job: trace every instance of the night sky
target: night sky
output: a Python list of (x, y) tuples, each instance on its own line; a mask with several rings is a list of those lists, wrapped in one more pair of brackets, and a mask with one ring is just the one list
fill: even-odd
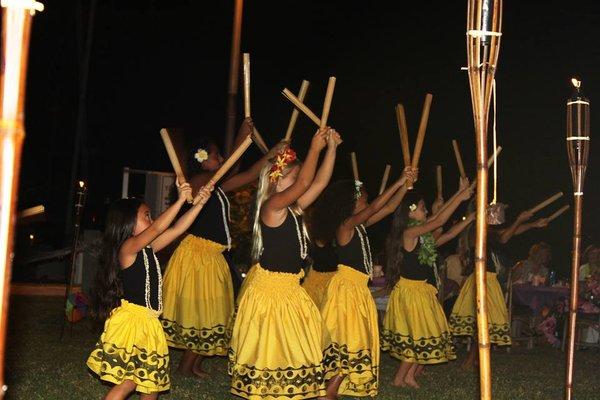
[[(394, 105), (401, 101), (406, 107), (410, 138), (414, 142), (425, 93), (431, 92), (434, 96), (421, 164), (421, 177), (418, 187), (432, 199), (435, 191), (435, 164), (443, 164), (446, 198), (456, 189), (458, 173), (451, 145), (453, 137), (460, 142), (468, 174), (474, 174), (474, 135), (467, 73), (459, 69), (466, 64), (466, 1), (432, 2), (245, 1), (241, 51), (252, 53), (252, 119), (270, 145), (284, 135), (292, 108), (280, 92), (285, 86), (296, 93), (303, 78), (311, 82), (306, 103), (319, 115), (328, 76), (334, 75), (337, 81), (329, 123), (340, 131), (345, 141), (340, 150), (335, 177), (351, 177), (349, 152), (357, 151), (361, 176), (373, 193), (377, 189), (386, 163), (391, 161), (393, 177), (399, 173), (402, 162)], [(171, 168), (158, 133), (161, 127), (180, 127), (189, 135), (208, 135), (223, 140), (233, 7), (233, 1), (156, 0), (100, 1), (96, 13), (89, 77), (87, 130), (80, 177), (89, 182), (88, 220), (103, 213), (105, 201), (119, 198), (123, 166), (169, 172)], [(584, 245), (598, 239), (599, 229), (597, 207), (600, 191), (595, 183), (600, 160), (594, 153), (594, 99), (600, 101), (600, 20), (600, 2), (591, 1), (505, 1), (503, 34), (497, 75), (498, 97), (498, 142), (504, 149), (499, 162), (499, 200), (509, 204), (508, 219), (559, 190), (567, 196), (539, 215), (547, 215), (571, 200), (572, 186), (565, 145), (565, 100), (571, 95), (570, 78), (578, 75), (592, 104), (592, 147), (585, 190)], [(31, 41), (26, 110), (27, 127), (20, 195), (20, 208), (45, 203), (50, 225), (63, 232), (77, 108), (78, 70), (77, 17), (75, 2), (45, 1), (46, 11), (35, 16)], [(537, 240), (545, 240), (555, 248), (554, 268), (567, 272), (571, 241), (571, 212), (553, 222), (550, 228), (521, 236), (511, 244), (519, 256)], [(302, 116), (294, 134), (294, 147), (303, 154), (316, 127)], [(255, 160), (260, 154), (253, 147), (245, 162)], [(83, 1), (86, 16), (89, 1)]]

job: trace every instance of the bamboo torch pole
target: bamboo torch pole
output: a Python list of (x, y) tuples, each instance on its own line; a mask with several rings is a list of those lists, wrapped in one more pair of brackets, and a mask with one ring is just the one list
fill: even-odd
[(567, 144), (568, 156), (574, 187), (574, 216), (573, 247), (571, 271), (571, 280), (569, 310), (569, 318), (565, 386), (565, 400), (573, 399), (573, 379), (575, 347), (576, 320), (578, 304), (578, 292), (581, 243), (583, 196), (585, 175), (588, 163), (590, 135), (590, 102), (580, 91), (581, 82), (573, 78), (572, 82), (575, 88), (575, 93), (567, 102)]
[(25, 135), (24, 112), (25, 86), (32, 16), (36, 11), (43, 11), (43, 4), (33, 1), (13, 1), (8, 4), (2, 3), (2, 66), (0, 70), (0, 233), (0, 395), (2, 399), (6, 391), (4, 363), (5, 356), (9, 294), (14, 240), (14, 223), (16, 219), (17, 192), (21, 159), (22, 146)]
[[(291, 141), (291, 136), (296, 124), (299, 113), (299, 110), (296, 108), (294, 108), (290, 120), (284, 139), (286, 141)], [(298, 96), (298, 99), (303, 103), (308, 90), (309, 82), (303, 79), (301, 86)]]
[(226, 129), (225, 154), (229, 155), (233, 146), (234, 134), (236, 123), (236, 116), (239, 73), (239, 64), (242, 20), (243, 8), (243, 0), (235, 0), (232, 35), (232, 39), (230, 61), (230, 69), (228, 87), (227, 106)]
[(487, 230), (486, 211), (488, 203), (487, 133), (488, 119), (493, 82), (497, 65), (501, 33), (502, 7), (502, 0), (468, 0), (467, 25), (466, 40), (468, 60), (468, 70), (476, 138), (476, 160), (477, 170), (475, 260), (475, 272), (480, 379), (480, 398), (486, 400), (492, 399), (491, 384), (490, 345), (488, 327), (486, 296), (486, 268)]

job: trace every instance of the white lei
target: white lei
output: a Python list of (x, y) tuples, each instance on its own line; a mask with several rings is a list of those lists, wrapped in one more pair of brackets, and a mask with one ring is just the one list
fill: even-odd
[(359, 237), (361, 245), (363, 257), (363, 261), (367, 274), (371, 280), (373, 276), (373, 263), (372, 256), (369, 239), (367, 234), (366, 229), (363, 224), (359, 224), (361, 225), (355, 227)]
[(155, 253), (153, 252), (158, 278), (158, 310), (154, 310), (152, 307), (150, 297), (150, 270), (148, 257), (145, 249), (142, 249), (143, 260), (145, 268), (145, 306), (149, 309), (160, 314), (163, 310), (162, 287), (162, 275), (159, 261), (157, 258)]
[(308, 236), (306, 231), (303, 226), (301, 229), (298, 219), (295, 214), (289, 206), (288, 211), (292, 216), (294, 220), (296, 227), (297, 234), (300, 248), (300, 256), (302, 260), (306, 259), (308, 252)]
[(221, 204), (223, 222), (227, 240), (227, 250), (230, 250), (232, 246), (232, 241), (230, 233), (229, 228), (228, 222), (231, 221), (230, 212), (231, 207), (228, 198), (221, 188), (217, 186), (217, 190), (216, 194)]

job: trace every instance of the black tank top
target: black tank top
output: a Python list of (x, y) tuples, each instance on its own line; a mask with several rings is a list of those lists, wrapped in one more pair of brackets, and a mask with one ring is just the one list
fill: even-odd
[(302, 221), (302, 216), (296, 216), (297, 226), (291, 210), (288, 210), (288, 214), (282, 224), (278, 227), (270, 227), (261, 222), (261, 229), (263, 244), (263, 251), (260, 259), (260, 263), (263, 268), (272, 271), (298, 274), (302, 268), (301, 245), (299, 238), (298, 229), (303, 236)]
[(188, 233), (201, 237), (226, 246), (230, 246), (227, 233), (229, 229), (228, 225), (230, 213), (230, 205), (226, 195), (218, 186), (213, 192), (213, 194), (209, 199), (189, 229)]
[[(124, 293), (123, 298), (129, 302), (146, 307), (145, 294), (145, 289), (146, 271), (142, 251), (137, 253), (134, 263), (129, 267), (121, 270), (121, 274), (123, 285), (123, 289)], [(148, 247), (144, 249), (148, 259), (150, 284), (150, 300), (151, 306), (154, 310), (158, 310), (159, 305), (158, 298), (158, 279), (157, 264), (152, 247)]]
[(436, 283), (435, 274), (433, 268), (435, 268), (428, 265), (421, 264), (418, 259), (418, 255), (421, 245), (419, 242), (414, 250), (410, 252), (406, 251), (403, 247), (403, 261), (400, 276), (407, 279), (425, 281), (435, 287), (436, 287)]
[[(355, 227), (353, 238), (344, 246), (338, 246), (337, 248), (339, 263), (353, 268), (362, 273), (369, 274), (364, 261), (371, 262), (372, 259), (368, 237), (366, 230), (363, 225)], [(365, 253), (363, 253), (363, 245), (360, 238), (361, 233), (364, 240)]]
[(328, 244), (323, 247), (314, 244), (311, 248), (311, 255), (313, 262), (312, 267), (315, 271), (324, 272), (333, 272), (337, 271), (338, 259), (335, 249), (332, 245)]

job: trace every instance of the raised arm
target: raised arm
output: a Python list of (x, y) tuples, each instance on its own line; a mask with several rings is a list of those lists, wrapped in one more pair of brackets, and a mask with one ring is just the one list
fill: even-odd
[(472, 223), (475, 218), (475, 213), (471, 213), (463, 220), (455, 224), (447, 231), (443, 233), (438, 237), (436, 239), (436, 245), (440, 246), (455, 238), (459, 234)]
[(295, 203), (309, 188), (314, 178), (320, 152), (326, 145), (326, 135), (329, 128), (322, 128), (314, 135), (305, 161), (302, 166), (294, 183), (284, 190), (274, 194), (266, 201), (261, 210), (262, 214), (273, 212), (277, 213), (286, 210), (287, 207)]
[(354, 234), (354, 228), (359, 225), (365, 223), (371, 217), (385, 206), (395, 192), (399, 190), (406, 182), (406, 178), (402, 175), (401, 177), (372, 202), (360, 212), (349, 217), (338, 228), (336, 233), (338, 244), (343, 245), (347, 244), (352, 238)]
[(171, 227), (167, 229), (154, 240), (151, 245), (154, 251), (157, 252), (167, 246), (186, 231), (193, 223), (201, 210), (208, 200), (214, 188), (214, 186), (211, 181), (209, 184), (200, 190), (194, 199), (193, 206), (176, 221)]
[(307, 191), (298, 199), (297, 203), (300, 208), (304, 210), (308, 208), (318, 197), (326, 187), (328, 184), (332, 175), (336, 159), (337, 147), (343, 142), (338, 132), (332, 129), (327, 136), (327, 150), (324, 158), (317, 172), (314, 180)]
[(500, 232), (499, 239), (500, 243), (504, 244), (508, 242), (517, 232), (522, 224), (531, 218), (533, 214), (529, 211), (525, 211), (520, 213), (516, 220), (510, 226)]
[[(369, 226), (373, 225), (394, 212), (398, 208), (406, 193), (408, 189), (406, 184), (402, 185), (390, 199), (381, 209), (374, 214), (366, 221), (365, 225)], [(403, 173), (404, 179), (412, 182), (416, 182), (418, 178), (418, 170), (414, 170), (410, 167), (406, 167)]]
[(273, 158), (284, 148), (288, 145), (287, 143), (282, 141), (272, 148), (247, 170), (236, 174), (227, 178), (220, 186), (223, 191), (227, 192), (235, 190), (248, 184), (258, 179), (260, 172), (269, 160)]
[(162, 233), (168, 228), (176, 216), (186, 200), (186, 196), (191, 194), (191, 187), (187, 183), (180, 185), (176, 183), (179, 193), (177, 201), (158, 217), (149, 227), (139, 234), (128, 239), (124, 242), (119, 251), (119, 261), (121, 265), (127, 267), (132, 265), (138, 252), (150, 244)]
[(466, 179), (461, 178), (459, 189), (447, 202), (442, 208), (439, 213), (426, 221), (422, 224), (407, 228), (403, 234), (404, 243), (412, 243), (417, 238), (422, 235), (436, 230), (444, 225), (458, 207), (461, 202), (470, 198), (472, 193), (470, 188)]
[(541, 218), (533, 222), (521, 224), (517, 229), (515, 233), (515, 235), (519, 235), (524, 233), (533, 228), (543, 228), (547, 227), (549, 223), (548, 218)]

